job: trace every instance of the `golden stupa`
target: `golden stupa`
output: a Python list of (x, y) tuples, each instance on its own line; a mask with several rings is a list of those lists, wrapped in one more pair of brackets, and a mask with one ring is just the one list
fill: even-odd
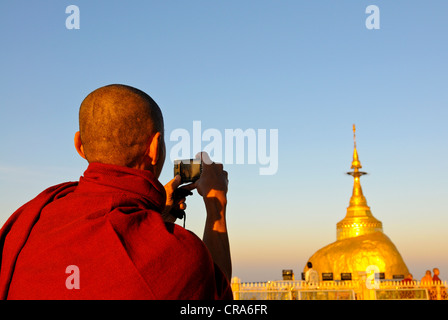
[[(334, 242), (322, 248), (312, 255), (308, 261), (312, 262), (313, 268), (318, 271), (321, 281), (322, 279), (322, 273), (333, 273), (333, 280), (341, 280), (341, 273), (350, 274), (354, 281), (366, 273), (368, 266), (376, 266), (377, 272), (384, 275), (384, 279), (390, 279), (404, 277), (409, 273), (408, 269), (396, 247), (388, 237), (383, 233), (382, 222), (376, 219), (372, 214), (362, 190), (359, 178), (367, 173), (358, 170), (362, 168), (358, 155), (356, 144), (356, 128), (353, 124), (354, 142), (354, 148), (353, 159), (351, 167), (354, 171), (346, 173), (354, 177), (354, 182), (353, 191), (345, 218), (337, 223), (337, 241)], [(305, 266), (304, 273), (308, 268)]]

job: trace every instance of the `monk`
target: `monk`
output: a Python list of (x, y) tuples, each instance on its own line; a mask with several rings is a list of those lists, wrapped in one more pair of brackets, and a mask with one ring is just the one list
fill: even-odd
[(432, 278), (432, 281), (436, 283), (441, 282), (441, 279), (439, 278), (440, 272), (438, 268), (433, 268), (433, 272), (434, 274)]
[(74, 138), (77, 153), (88, 161), (88, 167), (79, 181), (63, 183), (49, 188), (21, 207), (9, 218), (0, 231), (0, 299), (158, 299), (163, 300), (186, 299), (233, 299), (229, 283), (231, 276), (231, 263), (226, 221), (226, 212), (228, 177), (221, 164), (212, 163), (205, 152), (198, 155), (203, 159), (203, 171), (199, 180), (185, 187), (190, 190), (196, 189), (203, 199), (207, 214), (202, 240), (176, 223), (172, 210), (186, 209), (185, 198), (179, 199), (174, 196), (181, 183), (178, 175), (164, 186), (158, 180), (165, 160), (164, 125), (161, 109), (149, 95), (133, 87), (122, 85), (109, 85), (95, 90), (84, 99), (79, 109), (79, 129)]
[(424, 285), (430, 285), (432, 281), (432, 277), (431, 272), (430, 270), (426, 270), (425, 275), (421, 280), (421, 284)]

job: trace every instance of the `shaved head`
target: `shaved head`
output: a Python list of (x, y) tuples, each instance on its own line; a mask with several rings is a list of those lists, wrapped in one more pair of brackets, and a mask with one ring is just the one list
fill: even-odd
[(142, 161), (150, 139), (155, 133), (160, 132), (163, 138), (164, 125), (161, 110), (153, 99), (144, 92), (130, 86), (113, 84), (98, 89), (89, 94), (82, 103), (79, 110), (79, 131), (85, 156), (89, 163), (96, 162), (131, 167)]

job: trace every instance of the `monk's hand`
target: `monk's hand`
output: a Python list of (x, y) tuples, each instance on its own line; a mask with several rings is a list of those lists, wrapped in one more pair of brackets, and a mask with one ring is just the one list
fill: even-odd
[(179, 187), (181, 183), (181, 176), (177, 175), (164, 186), (166, 193), (166, 203), (164, 211), (162, 213), (162, 217), (165, 222), (169, 222), (174, 223), (179, 216), (183, 213), (186, 208), (186, 196), (192, 194), (191, 190), (195, 188), (195, 184), (190, 184), (185, 186)]
[(202, 160), (202, 172), (200, 178), (195, 182), (197, 191), (204, 199), (209, 198), (215, 198), (221, 201), (226, 202), (226, 198), (228, 187), (228, 173), (223, 169), (223, 165), (219, 163), (212, 162), (209, 156), (206, 152), (201, 152), (196, 155), (196, 158)]

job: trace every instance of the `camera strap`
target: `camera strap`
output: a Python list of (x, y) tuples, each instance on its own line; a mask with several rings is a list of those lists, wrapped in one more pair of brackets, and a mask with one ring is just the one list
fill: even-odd
[[(173, 193), (174, 200), (180, 199), (184, 198), (193, 194), (191, 191), (183, 188), (177, 188)], [(171, 212), (175, 217), (179, 219), (183, 219), (183, 226), (185, 229), (186, 218), (186, 214), (184, 210), (178, 209), (174, 209), (176, 210), (171, 210)]]

